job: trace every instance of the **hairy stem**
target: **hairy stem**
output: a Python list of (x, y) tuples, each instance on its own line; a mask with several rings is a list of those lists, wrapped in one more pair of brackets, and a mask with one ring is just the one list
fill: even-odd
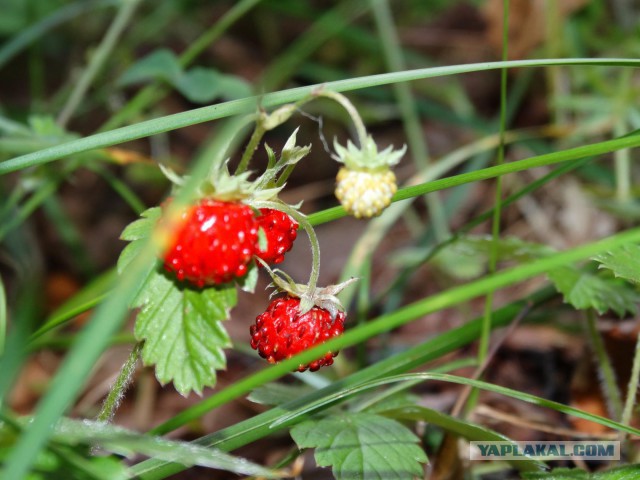
[(597, 326), (597, 319), (592, 308), (586, 311), (586, 326), (588, 336), (595, 355), (596, 367), (602, 380), (604, 393), (608, 401), (607, 404), (613, 418), (617, 420), (621, 419), (623, 410), (621, 395), (617, 383), (615, 374), (609, 357), (606, 351), (602, 337)]
[(631, 376), (629, 381), (627, 395), (622, 416), (621, 423), (625, 425), (629, 425), (632, 417), (633, 409), (636, 403), (637, 392), (640, 374), (640, 334), (637, 340), (634, 357)]
[(117, 410), (120, 405), (131, 382), (142, 348), (142, 341), (134, 346), (128, 358), (124, 364), (115, 382), (103, 404), (101, 410), (95, 419), (100, 422), (111, 422)]

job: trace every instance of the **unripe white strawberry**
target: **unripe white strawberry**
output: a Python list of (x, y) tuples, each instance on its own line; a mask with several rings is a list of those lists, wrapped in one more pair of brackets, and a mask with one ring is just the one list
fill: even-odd
[(380, 215), (385, 208), (390, 204), (393, 196), (397, 190), (396, 177), (389, 167), (398, 163), (406, 150), (406, 146), (395, 152), (391, 146), (379, 153), (372, 136), (367, 136), (361, 148), (357, 148), (350, 140), (345, 148), (334, 142), (334, 146), (337, 156), (336, 160), (346, 165), (340, 169), (336, 179), (336, 186), (335, 195), (348, 213), (358, 218), (368, 218)]
[(391, 200), (397, 189), (395, 174), (387, 168), (373, 171), (365, 170), (353, 170), (343, 167), (338, 171), (335, 195), (348, 213), (358, 218), (368, 218), (377, 216), (390, 204)]

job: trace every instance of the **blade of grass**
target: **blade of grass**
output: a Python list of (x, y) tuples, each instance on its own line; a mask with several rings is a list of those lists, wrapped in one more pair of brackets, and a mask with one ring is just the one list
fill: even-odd
[[(190, 45), (177, 59), (182, 67), (187, 67), (210, 45), (223, 35), (232, 25), (262, 0), (240, 0), (232, 7), (213, 25), (195, 40)], [(159, 82), (154, 82), (141, 90), (122, 108), (111, 117), (105, 124), (100, 127), (99, 131), (106, 131), (120, 126), (130, 119), (137, 115), (149, 106), (160, 100), (168, 89), (161, 86)]]
[(78, 81), (74, 85), (73, 89), (59, 115), (57, 119), (57, 123), (62, 126), (66, 125), (82, 101), (96, 76), (104, 65), (107, 59), (127, 25), (131, 20), (136, 9), (142, 0), (121, 0), (116, 14), (103, 39), (96, 49)]
[[(383, 411), (377, 413), (397, 420), (418, 421), (422, 421), (428, 424), (437, 426), (449, 432), (471, 441), (495, 441), (508, 442), (515, 445), (515, 442), (507, 437), (486, 427), (469, 422), (460, 420), (454, 417), (433, 409), (419, 406), (415, 406)], [(542, 462), (533, 458), (527, 459), (524, 458), (518, 461), (514, 461), (510, 462), (511, 466), (516, 469), (522, 471), (531, 471), (538, 472), (546, 468), (546, 465)]]
[(59, 237), (68, 249), (72, 256), (76, 267), (81, 274), (86, 278), (91, 278), (96, 272), (95, 266), (83, 243), (83, 238), (77, 227), (64, 209), (56, 195), (54, 194), (44, 199), (42, 204), (43, 210), (47, 216), (49, 221), (54, 227), (58, 233)]
[[(488, 273), (493, 274), (497, 269), (498, 255), (502, 208), (502, 176), (496, 179), (493, 213), (491, 227), (492, 240), (489, 254)], [(500, 69), (500, 104), (499, 127), (499, 142), (496, 161), (496, 166), (504, 165), (505, 147), (505, 136), (507, 117), (507, 69)], [(491, 329), (491, 316), (493, 309), (494, 291), (489, 291), (485, 299), (483, 331), (479, 340), (478, 353), (478, 364), (483, 365), (489, 353)], [(503, 12), (502, 21), (502, 60), (506, 61), (508, 57), (509, 19), (509, 0), (503, 0), (502, 5)], [(478, 392), (474, 390), (468, 398), (465, 410), (468, 412), (472, 410), (477, 402)]]
[(4, 351), (7, 333), (7, 326), (8, 312), (6, 298), (6, 293), (4, 285), (1, 277), (0, 280), (0, 357)]
[(469, 386), (482, 390), (500, 394), (542, 407), (551, 409), (569, 415), (596, 423), (618, 431), (640, 436), (640, 430), (604, 417), (537, 396), (482, 381), (467, 378), (444, 373), (427, 372), (423, 373), (404, 374), (384, 378), (351, 387), (324, 398), (316, 403), (305, 406), (298, 410), (282, 416), (278, 421), (273, 423), (273, 427), (280, 427), (293, 424), (300, 418), (307, 416), (321, 406), (331, 405), (338, 401), (344, 400), (356, 394), (393, 383), (418, 380), (429, 381), (439, 381)]
[(20, 31), (21, 32), (0, 47), (0, 69), (13, 58), (36, 40), (58, 26), (86, 12), (90, 12), (102, 8), (117, 5), (120, 0), (94, 0), (86, 1), (82, 0), (62, 7), (36, 23)]
[(42, 164), (77, 153), (113, 145), (192, 125), (235, 115), (254, 112), (258, 104), (266, 108), (297, 101), (311, 94), (318, 88), (341, 92), (394, 83), (458, 74), (507, 68), (541, 67), (551, 65), (640, 67), (640, 60), (628, 59), (603, 59), (573, 58), (566, 59), (522, 60), (516, 61), (480, 63), (429, 68), (359, 77), (316, 85), (295, 88), (267, 94), (261, 97), (251, 97), (200, 108), (155, 119), (97, 134), (10, 159), (0, 163), (0, 175), (32, 166)]
[[(403, 121), (404, 128), (412, 157), (418, 169), (422, 170), (430, 163), (428, 147), (415, 106), (415, 101), (409, 85), (405, 83), (394, 83), (393, 87)], [(393, 71), (407, 70), (394, 22), (392, 13), (387, 0), (369, 0), (388, 70)], [(450, 234), (445, 212), (437, 194), (426, 195), (426, 201), (435, 232), (438, 241), (444, 241)]]

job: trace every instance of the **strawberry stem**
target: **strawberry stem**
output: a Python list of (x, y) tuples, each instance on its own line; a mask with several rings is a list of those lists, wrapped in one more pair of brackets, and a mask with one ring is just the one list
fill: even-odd
[(365, 146), (367, 136), (367, 132), (363, 121), (354, 105), (342, 94), (328, 90), (319, 90), (314, 93), (315, 96), (328, 98), (333, 100), (340, 104), (347, 112), (353, 121), (358, 137), (361, 149)]
[(253, 202), (253, 206), (259, 208), (271, 208), (283, 211), (295, 219), (305, 231), (310, 241), (312, 253), (312, 268), (305, 297), (310, 298), (314, 298), (316, 291), (320, 268), (320, 251), (319, 242), (314, 230), (306, 216), (288, 205), (280, 202), (266, 201), (260, 201), (258, 202)]

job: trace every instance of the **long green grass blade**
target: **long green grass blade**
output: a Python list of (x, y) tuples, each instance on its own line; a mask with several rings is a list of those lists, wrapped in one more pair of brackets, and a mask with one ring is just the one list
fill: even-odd
[(200, 108), (151, 120), (86, 137), (8, 160), (0, 163), (0, 175), (32, 166), (42, 164), (74, 154), (121, 143), (197, 124), (231, 116), (253, 112), (259, 104), (266, 108), (297, 101), (313, 93), (316, 89), (321, 88), (341, 92), (356, 90), (368, 87), (458, 74), (507, 68), (541, 67), (550, 65), (640, 67), (640, 60), (619, 58), (602, 59), (572, 58), (566, 59), (523, 60), (516, 61), (480, 63), (420, 69), (361, 77), (279, 91), (259, 97), (251, 97)]
[(442, 373), (427, 372), (423, 373), (405, 374), (381, 379), (355, 386), (349, 389), (345, 389), (325, 398), (314, 404), (307, 405), (295, 411), (281, 417), (272, 427), (280, 427), (284, 425), (289, 425), (313, 412), (322, 405), (323, 406), (334, 404), (338, 401), (342, 401), (356, 394), (392, 383), (410, 381), (421, 379), (425, 381), (440, 381), (469, 386), (482, 390), (496, 393), (579, 418), (587, 420), (613, 429), (618, 431), (640, 436), (640, 430), (601, 416), (584, 411), (550, 400), (526, 393), (478, 380)]
[(65, 22), (69, 21), (78, 16), (97, 9), (119, 4), (119, 0), (101, 0), (85, 1), (83, 0), (64, 6), (36, 23), (23, 30), (17, 35), (0, 47), (0, 68), (40, 37)]

